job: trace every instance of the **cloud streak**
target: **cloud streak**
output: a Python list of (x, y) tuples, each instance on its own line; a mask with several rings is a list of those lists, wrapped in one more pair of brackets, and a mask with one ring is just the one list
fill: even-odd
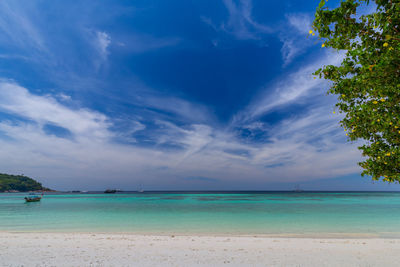
[(313, 39), (311, 35), (310, 37), (308, 32), (311, 28), (312, 20), (308, 14), (286, 14), (285, 18), (287, 22), (284, 25), (279, 35), (280, 40), (283, 44), (281, 50), (282, 55), (284, 63), (284, 66), (286, 66), (292, 62), (296, 57), (304, 53), (305, 53), (306, 49), (314, 45), (315, 38)]
[(252, 11), (253, 5), (251, 0), (241, 0), (237, 3), (232, 0), (222, 0), (229, 14), (227, 21), (218, 26), (213, 23), (211, 19), (203, 16), (201, 18), (203, 21), (217, 31), (222, 31), (232, 35), (236, 38), (240, 40), (256, 40), (261, 39), (260, 35), (269, 34), (273, 32), (273, 31), (270, 27), (256, 22), (252, 15)]
[[(118, 134), (112, 131), (112, 119), (103, 114), (85, 108), (71, 109), (50, 96), (41, 96), (30, 93), (27, 89), (9, 81), (2, 81), (0, 85), (0, 110), (25, 119), (12, 122), (5, 120), (0, 122), (0, 135), (8, 138), (1, 138), (0, 166), (4, 171), (21, 172), (39, 177), (44, 177), (44, 181), (51, 186), (58, 184), (64, 189), (70, 189), (74, 186), (88, 188), (95, 183), (112, 183), (116, 185), (135, 187), (139, 182), (153, 188), (167, 186), (174, 181), (181, 181), (186, 177), (214, 177), (221, 183), (243, 183), (243, 177), (247, 177), (246, 181), (255, 184), (276, 181), (292, 182), (333, 177), (358, 172), (355, 162), (358, 154), (353, 145), (347, 144), (337, 133), (338, 129), (334, 126), (335, 119), (330, 116), (319, 117), (323, 110), (313, 110), (302, 117), (285, 120), (270, 129), (260, 128), (271, 133), (269, 142), (261, 143), (244, 142), (232, 132), (205, 124), (195, 124), (184, 126), (179, 126), (170, 122), (161, 122), (164, 126), (163, 135), (158, 135), (159, 143), (178, 145), (178, 149), (173, 150), (163, 149), (158, 146), (143, 147), (132, 145), (124, 145), (114, 141)], [(70, 130), (76, 138), (71, 140), (47, 134), (43, 129), (44, 123), (52, 123)], [(319, 144), (312, 143), (314, 139), (319, 140)], [(184, 184), (191, 183), (187, 179)]]
[(46, 50), (44, 38), (38, 28), (34, 24), (31, 20), (29, 16), (24, 12), (25, 10), (21, 9), (18, 3), (11, 1), (0, 1), (0, 36), (3, 35), (3, 38), (0, 37), (0, 43), (7, 46), (17, 46), (24, 49), (27, 47), (34, 50), (34, 51), (39, 52)]
[(324, 65), (335, 65), (340, 63), (343, 56), (341, 53), (327, 52), (322, 57), (317, 60), (312, 62), (305, 66), (301, 66), (297, 71), (289, 74), (285, 78), (278, 81), (271, 86), (266, 87), (262, 91), (246, 109), (235, 116), (235, 120), (247, 120), (261, 116), (273, 110), (290, 104), (305, 98), (316, 97), (316, 96), (325, 94), (325, 89), (328, 86), (326, 80), (315, 79), (312, 75), (313, 72)]

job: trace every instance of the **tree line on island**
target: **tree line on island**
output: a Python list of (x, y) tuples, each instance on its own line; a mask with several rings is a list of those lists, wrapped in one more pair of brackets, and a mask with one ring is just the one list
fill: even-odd
[(39, 191), (52, 191), (51, 189), (44, 187), (43, 187), (41, 183), (29, 177), (22, 175), (12, 175), (8, 174), (0, 173), (0, 192), (18, 192)]

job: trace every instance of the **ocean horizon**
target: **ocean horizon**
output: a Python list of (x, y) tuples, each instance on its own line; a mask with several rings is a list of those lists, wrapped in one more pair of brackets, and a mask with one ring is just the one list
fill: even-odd
[(35, 203), (24, 203), (25, 193), (0, 193), (0, 231), (31, 232), (95, 232), (149, 234), (214, 235), (254, 235), (306, 237), (367, 237), (400, 238), (400, 231), (397, 226), (400, 221), (400, 192), (312, 191), (296, 192), (288, 191), (153, 191), (138, 192), (132, 191), (113, 194), (105, 194), (97, 192), (77, 193), (68, 193), (62, 192), (46, 193), (42, 201)]

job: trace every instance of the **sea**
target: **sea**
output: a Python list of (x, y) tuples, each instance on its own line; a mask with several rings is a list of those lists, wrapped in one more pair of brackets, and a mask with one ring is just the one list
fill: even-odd
[(306, 237), (367, 237), (400, 238), (400, 192), (253, 192), (247, 192), (121, 192), (114, 194), (105, 194), (100, 192), (80, 193), (46, 193), (40, 202), (25, 203), (23, 193), (0, 193), (0, 231), (23, 232), (92, 232), (170, 235), (240, 235)]

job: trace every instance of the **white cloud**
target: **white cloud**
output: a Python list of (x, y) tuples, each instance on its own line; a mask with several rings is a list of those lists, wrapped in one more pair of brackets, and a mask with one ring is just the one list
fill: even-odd
[(246, 120), (260, 116), (274, 109), (300, 100), (301, 98), (315, 96), (324, 94), (327, 87), (327, 83), (325, 80), (315, 79), (311, 74), (324, 65), (336, 65), (340, 63), (343, 57), (343, 53), (329, 52), (319, 59), (305, 66), (301, 66), (299, 70), (291, 74), (272, 85), (265, 88), (245, 110), (236, 116), (235, 120)]
[(191, 121), (193, 123), (204, 122), (208, 121), (212, 119), (212, 115), (207, 108), (199, 104), (195, 104), (185, 100), (179, 98), (173, 97), (166, 97), (151, 95), (148, 94), (143, 97), (141, 97), (137, 100), (137, 104), (156, 109), (161, 111), (171, 113), (178, 117), (177, 118)]
[(287, 66), (299, 53), (301, 50), (299, 46), (297, 45), (293, 39), (289, 39), (281, 38), (281, 40), (283, 43), (281, 50), (282, 56), (284, 62), (283, 66)]
[(315, 108), (304, 114), (300, 113), (293, 117), (282, 121), (273, 127), (267, 126), (264, 130), (268, 132), (269, 136), (268, 141), (251, 150), (251, 164), (262, 165), (266, 167), (266, 171), (270, 177), (284, 181), (309, 180), (333, 177), (359, 172), (360, 170), (356, 162), (362, 159), (356, 147), (357, 144), (347, 143), (343, 131), (338, 124), (340, 118), (329, 111), (325, 106)]
[(311, 28), (312, 20), (310, 16), (306, 14), (288, 14), (284, 17), (286, 18), (286, 22), (283, 26), (279, 35), (280, 39), (283, 44), (281, 50), (282, 55), (284, 62), (284, 66), (285, 66), (291, 63), (293, 59), (305, 52), (307, 48), (313, 45), (316, 38), (312, 39), (312, 36), (309, 36), (308, 32)]
[(90, 42), (91, 42), (96, 52), (96, 54), (94, 57), (93, 63), (96, 70), (99, 70), (100, 67), (106, 63), (109, 55), (109, 47), (111, 43), (111, 38), (109, 34), (105, 32), (101, 31), (95, 31), (93, 32), (89, 31), (90, 38)]
[(96, 31), (96, 42), (95, 42), (100, 55), (103, 59), (106, 59), (109, 53), (108, 50), (108, 48), (111, 43), (111, 37), (106, 32)]
[(40, 96), (31, 94), (27, 89), (9, 81), (0, 81), (0, 110), (4, 112), (23, 117), (27, 119), (32, 120), (42, 125), (50, 123), (66, 128), (74, 134), (80, 137), (95, 138), (106, 138), (111, 135), (107, 129), (109, 125), (106, 117), (102, 114), (84, 109), (73, 110), (59, 103), (55, 98), (48, 96)]
[(299, 32), (297, 33), (303, 34), (301, 35), (306, 36), (309, 34), (309, 30), (311, 29), (312, 22), (312, 18), (307, 14), (303, 14), (299, 13), (301, 14), (287, 14), (286, 17), (290, 26), (294, 28)]
[(57, 96), (57, 98), (58, 98), (63, 101), (69, 101), (71, 100), (71, 96), (67, 95), (63, 93), (59, 93)]
[(265, 25), (259, 23), (255, 21), (252, 15), (252, 8), (253, 8), (251, 0), (240, 0), (239, 3), (236, 3), (232, 0), (223, 0), (223, 2), (228, 11), (229, 15), (228, 20), (221, 25), (217, 26), (213, 23), (211, 19), (203, 16), (201, 18), (205, 23), (211, 26), (214, 30), (219, 31), (223, 31), (233, 35), (238, 39), (242, 40), (253, 39), (260, 39), (260, 35), (264, 34), (268, 34), (273, 32), (271, 28)]
[[(56, 186), (62, 189), (83, 188), (102, 189), (108, 182), (110, 186), (135, 187), (139, 182), (149, 186), (164, 188), (170, 186), (172, 182), (178, 182), (185, 177), (197, 176), (218, 178), (218, 182), (229, 185), (242, 184), (244, 176), (250, 184), (277, 181), (286, 182), (326, 178), (358, 171), (355, 161), (358, 154), (353, 146), (344, 142), (340, 138), (332, 139), (330, 135), (338, 129), (325, 125), (334, 125), (334, 119), (326, 116), (318, 117), (323, 111), (315, 110), (299, 119), (285, 121), (271, 129), (264, 128), (269, 126), (259, 123), (256, 128), (271, 132), (271, 142), (254, 144), (243, 142), (232, 132), (212, 127), (206, 124), (196, 124), (185, 126), (179, 126), (169, 122), (158, 122), (164, 126), (157, 142), (166, 144), (171, 143), (179, 145), (182, 149), (172, 150), (164, 150), (157, 146), (148, 148), (120, 144), (113, 141), (120, 136), (110, 130), (111, 124), (107, 116), (88, 109), (72, 109), (58, 102), (50, 96), (40, 96), (30, 93), (27, 89), (8, 81), (2, 81), (0, 85), (0, 111), (28, 119), (28, 121), (0, 121), (0, 134), (9, 138), (0, 138), (0, 168), (4, 171), (26, 174), (41, 178), (48, 186)], [(41, 127), (45, 123), (52, 123), (70, 130), (76, 136), (72, 140), (46, 134)], [(141, 123), (133, 123), (133, 132), (146, 129)], [(312, 144), (311, 139), (319, 139), (320, 145)]]

